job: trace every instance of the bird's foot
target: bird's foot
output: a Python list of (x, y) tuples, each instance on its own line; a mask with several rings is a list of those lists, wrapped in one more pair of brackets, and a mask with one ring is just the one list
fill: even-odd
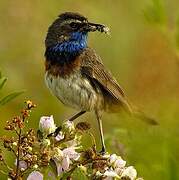
[(98, 153), (101, 155), (105, 155), (106, 154), (106, 150), (105, 147), (102, 147), (101, 151)]
[(53, 137), (51, 136), (56, 137), (61, 130), (63, 128), (60, 126), (56, 128), (55, 132), (52, 133), (47, 136), (48, 137)]

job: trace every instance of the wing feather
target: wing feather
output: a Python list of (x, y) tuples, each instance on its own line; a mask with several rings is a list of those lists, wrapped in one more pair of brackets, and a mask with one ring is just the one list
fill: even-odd
[(84, 52), (80, 55), (81, 60), (82, 58), (81, 70), (82, 74), (84, 74), (89, 77), (89, 78), (94, 79), (114, 98), (121, 104), (127, 107), (128, 111), (131, 111), (123, 90), (116, 80), (112, 75), (104, 66), (102, 62), (100, 57), (96, 54), (94, 50), (89, 48), (86, 48)]

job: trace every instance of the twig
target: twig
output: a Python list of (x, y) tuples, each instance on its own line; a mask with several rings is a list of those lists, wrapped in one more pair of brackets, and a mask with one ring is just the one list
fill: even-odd
[(17, 161), (16, 170), (16, 174), (15, 179), (18, 179), (19, 174), (19, 170), (20, 156), (20, 149), (21, 139), (21, 135), (22, 131), (21, 128), (20, 128), (18, 136), (18, 140), (17, 151)]

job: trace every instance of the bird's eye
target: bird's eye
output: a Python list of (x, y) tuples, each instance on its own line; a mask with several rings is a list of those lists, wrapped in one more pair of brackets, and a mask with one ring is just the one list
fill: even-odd
[(73, 22), (71, 22), (70, 25), (70, 27), (75, 28), (77, 27), (77, 23)]

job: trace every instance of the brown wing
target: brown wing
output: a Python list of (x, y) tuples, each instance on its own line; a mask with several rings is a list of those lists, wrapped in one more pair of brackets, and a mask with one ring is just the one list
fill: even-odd
[(84, 74), (93, 81), (94, 80), (102, 86), (107, 92), (107, 95), (105, 92), (105, 95), (108, 99), (109, 100), (111, 105), (114, 104), (116, 105), (119, 104), (123, 106), (130, 112), (131, 112), (131, 110), (130, 105), (129, 105), (125, 96), (124, 92), (120, 86), (112, 75), (104, 66), (99, 56), (97, 56), (94, 50), (89, 48), (86, 48), (82, 54), (81, 53), (80, 57), (82, 60), (82, 66), (81, 70), (83, 74)]

